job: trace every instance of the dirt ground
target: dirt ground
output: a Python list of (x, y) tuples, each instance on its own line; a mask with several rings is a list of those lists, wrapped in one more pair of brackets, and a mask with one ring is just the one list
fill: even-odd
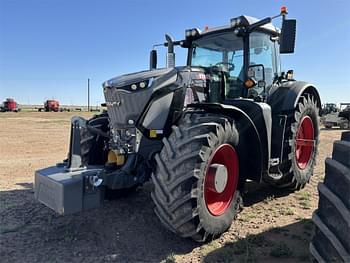
[[(153, 211), (153, 205), (150, 196), (151, 185), (147, 184), (141, 189), (129, 197), (105, 202), (101, 208), (92, 210), (69, 216), (59, 216), (49, 209), (34, 200), (33, 189), (34, 170), (55, 164), (66, 157), (69, 136), (70, 118), (74, 113), (0, 113), (0, 262), (181, 262), (282, 262), (296, 262), (309, 261), (308, 246), (312, 234), (313, 228), (310, 218), (318, 203), (317, 184), (324, 178), (324, 158), (331, 155), (332, 142), (340, 138), (341, 130), (322, 130), (317, 164), (314, 175), (305, 189), (294, 193), (276, 190), (266, 185), (249, 184), (248, 191), (244, 197), (245, 208), (228, 231), (218, 239), (205, 244), (199, 244), (187, 239), (181, 239), (163, 228)], [(88, 113), (76, 113), (88, 117)]]

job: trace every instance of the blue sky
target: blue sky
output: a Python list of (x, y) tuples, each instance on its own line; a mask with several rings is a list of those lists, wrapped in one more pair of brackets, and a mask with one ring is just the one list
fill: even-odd
[[(21, 104), (38, 104), (49, 98), (56, 98), (63, 104), (86, 104), (86, 86), (87, 78), (91, 78), (91, 104), (103, 103), (102, 82), (115, 76), (148, 68), (150, 50), (153, 44), (163, 42), (165, 33), (169, 33), (176, 39), (183, 39), (185, 29), (195, 27), (203, 28), (207, 25), (211, 27), (229, 24), (230, 18), (244, 14), (261, 18), (277, 14), (281, 5), (287, 5), (289, 12), (289, 17), (297, 19), (297, 34), (296, 51), (294, 55), (282, 55), (282, 66), (284, 70), (293, 69), (298, 80), (306, 80), (315, 84), (319, 89), (323, 102), (350, 102), (350, 0), (298, 0), (288, 1), (266, 0), (182, 1), (153, 1), (131, 0), (125, 1), (104, 0), (0, 0), (0, 100), (13, 96)], [(177, 50), (177, 65), (185, 64), (185, 53)], [(159, 59), (164, 66), (165, 59), (160, 52)], [(280, 19), (274, 23), (280, 27)]]

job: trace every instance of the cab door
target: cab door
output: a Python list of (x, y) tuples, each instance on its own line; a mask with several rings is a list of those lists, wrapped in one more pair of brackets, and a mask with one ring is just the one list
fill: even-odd
[(254, 97), (260, 95), (269, 90), (273, 83), (275, 77), (279, 71), (279, 67), (276, 54), (276, 40), (273, 40), (270, 35), (260, 32), (254, 32), (250, 34), (249, 43), (250, 50), (249, 55), (249, 66), (258, 65), (262, 65), (264, 70), (261, 70), (262, 67), (252, 67), (251, 69), (256, 71), (255, 74), (255, 78), (258, 80), (264, 79), (265, 83), (266, 83), (265, 87), (260, 87), (256, 86), (248, 91), (248, 97)]

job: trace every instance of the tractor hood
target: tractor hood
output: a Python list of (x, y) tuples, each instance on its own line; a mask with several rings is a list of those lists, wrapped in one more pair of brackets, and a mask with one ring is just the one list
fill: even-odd
[[(152, 98), (156, 100), (157, 95), (161, 97), (177, 89), (191, 85), (192, 82), (196, 82), (196, 86), (205, 87), (205, 77), (203, 69), (187, 67), (176, 67), (172, 68), (158, 69), (138, 72), (119, 76), (111, 79), (103, 83), (103, 89), (108, 113), (111, 123), (111, 127), (118, 129), (124, 129), (134, 127), (141, 115), (146, 109), (147, 105)], [(156, 92), (164, 89), (164, 93), (160, 95)]]
[(166, 74), (173, 70), (173, 68), (166, 68), (164, 69), (149, 70), (143, 71), (122, 75), (111, 79), (103, 83), (103, 87), (116, 87), (116, 88), (125, 86), (145, 80), (149, 80), (149, 79), (158, 77)]
[[(115, 129), (123, 129), (135, 127), (136, 123), (145, 109), (152, 96), (155, 91), (173, 85), (177, 81), (178, 73), (178, 69), (172, 68), (167, 68), (163, 69), (158, 69), (138, 72), (119, 76), (111, 79), (103, 83), (103, 89), (108, 113), (110, 120), (111, 127)], [(140, 86), (142, 82), (144, 86)]]

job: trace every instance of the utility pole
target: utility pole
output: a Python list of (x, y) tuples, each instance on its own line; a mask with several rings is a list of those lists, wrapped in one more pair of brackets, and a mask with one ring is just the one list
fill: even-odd
[(90, 80), (88, 77), (87, 87), (88, 99), (87, 97), (88, 101), (87, 100), (88, 103), (88, 112), (90, 112)]

